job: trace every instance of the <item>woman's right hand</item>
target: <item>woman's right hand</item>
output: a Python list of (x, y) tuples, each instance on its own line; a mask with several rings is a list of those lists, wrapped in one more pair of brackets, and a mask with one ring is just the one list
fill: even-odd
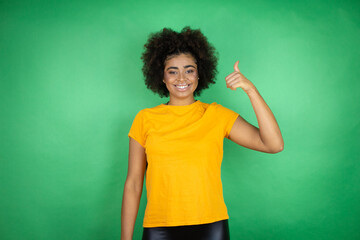
[(144, 176), (146, 168), (146, 157), (145, 150), (137, 141), (130, 137), (129, 140), (129, 150), (128, 171), (126, 180), (124, 186), (121, 215), (121, 240), (132, 240), (134, 228), (139, 207), (143, 186)]

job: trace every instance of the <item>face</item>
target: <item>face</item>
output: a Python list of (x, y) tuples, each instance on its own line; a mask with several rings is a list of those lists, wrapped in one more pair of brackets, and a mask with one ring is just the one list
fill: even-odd
[(170, 57), (165, 61), (164, 76), (164, 81), (169, 92), (171, 98), (175, 98), (179, 100), (189, 98), (193, 98), (193, 94), (198, 84), (198, 76), (197, 65), (194, 58), (191, 54), (186, 54), (182, 53), (182, 54)]

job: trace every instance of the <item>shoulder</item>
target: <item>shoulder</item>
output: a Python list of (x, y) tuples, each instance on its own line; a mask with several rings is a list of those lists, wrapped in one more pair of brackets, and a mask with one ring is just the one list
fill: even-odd
[(230, 110), (230, 109), (221, 104), (216, 102), (212, 102), (211, 104), (208, 104), (209, 106), (217, 110), (218, 111), (223, 111)]
[(211, 107), (211, 104), (209, 103), (207, 103), (199, 101), (198, 107), (204, 111), (208, 109), (210, 105)]
[(236, 117), (240, 114), (237, 112), (221, 104), (214, 102), (212, 105), (214, 109), (215, 115), (216, 113), (217, 117), (226, 119)]
[(163, 109), (163, 105), (157, 105), (157, 106), (145, 108), (142, 109), (137, 112), (136, 116), (140, 118), (148, 118), (155, 115), (161, 114), (161, 113), (166, 111), (164, 107)]

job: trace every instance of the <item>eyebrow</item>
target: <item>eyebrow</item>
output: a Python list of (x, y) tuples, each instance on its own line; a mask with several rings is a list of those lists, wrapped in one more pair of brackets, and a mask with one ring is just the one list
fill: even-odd
[[(178, 67), (170, 67), (165, 70), (174, 69), (178, 69)], [(193, 65), (188, 65), (184, 66), (184, 68), (192, 67), (195, 68)]]

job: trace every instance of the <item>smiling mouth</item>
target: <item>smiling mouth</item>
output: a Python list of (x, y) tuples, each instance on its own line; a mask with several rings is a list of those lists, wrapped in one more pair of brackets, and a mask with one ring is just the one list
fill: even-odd
[(191, 84), (186, 84), (188, 85), (174, 85), (176, 88), (180, 90), (184, 90), (188, 88)]

